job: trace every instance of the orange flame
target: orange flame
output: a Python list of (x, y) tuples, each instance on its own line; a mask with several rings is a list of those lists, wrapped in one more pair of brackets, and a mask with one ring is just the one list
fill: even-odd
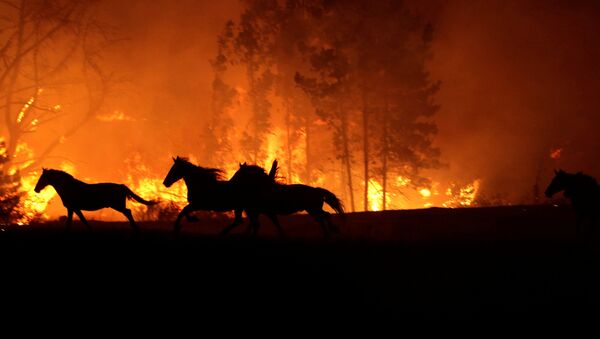
[(551, 158), (555, 160), (556, 160), (560, 158), (562, 154), (562, 148), (557, 148), (552, 150), (551, 149), (550, 156)]

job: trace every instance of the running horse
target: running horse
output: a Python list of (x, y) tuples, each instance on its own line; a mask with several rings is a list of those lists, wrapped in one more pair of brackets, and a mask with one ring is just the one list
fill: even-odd
[(555, 194), (562, 191), (565, 197), (570, 200), (577, 217), (576, 226), (578, 232), (582, 231), (587, 221), (590, 226), (596, 226), (600, 212), (600, 187), (594, 178), (581, 172), (575, 173), (568, 173), (562, 170), (555, 171), (555, 176), (545, 191), (545, 195), (550, 198)]
[[(249, 218), (253, 233), (257, 233), (260, 226), (258, 218), (259, 214), (265, 214), (272, 220), (282, 236), (283, 232), (277, 220), (276, 215), (285, 215), (305, 211), (320, 224), (325, 238), (329, 237), (331, 232), (339, 232), (338, 228), (332, 223), (330, 213), (322, 209), (325, 202), (339, 214), (344, 214), (344, 209), (341, 200), (334, 194), (326, 189), (300, 184), (282, 184), (274, 180), (277, 170), (277, 164), (275, 160), (269, 174), (260, 166), (254, 165), (241, 164), (239, 169), (230, 180), (240, 197), (241, 203)], [(221, 232), (228, 233), (234, 226), (232, 225)]]
[(235, 187), (228, 181), (223, 179), (223, 174), (222, 170), (213, 168), (206, 168), (193, 164), (186, 158), (177, 156), (173, 160), (173, 164), (163, 182), (164, 186), (169, 187), (179, 180), (183, 179), (187, 187), (188, 192), (187, 197), (189, 204), (184, 207), (177, 217), (174, 226), (174, 231), (179, 232), (181, 228), (181, 219), (185, 216), (188, 222), (192, 222), (199, 221), (197, 217), (190, 214), (194, 211), (210, 211), (223, 212), (234, 211), (234, 222), (227, 228), (233, 228), (242, 223), (242, 214), (244, 210)]
[(56, 190), (63, 204), (67, 209), (68, 214), (66, 224), (66, 229), (70, 229), (74, 212), (90, 231), (91, 227), (81, 211), (93, 211), (105, 208), (111, 208), (124, 214), (129, 221), (132, 228), (137, 232), (139, 229), (134, 219), (130, 209), (126, 208), (126, 199), (134, 200), (145, 205), (154, 205), (158, 201), (147, 201), (136, 194), (123, 184), (109, 183), (88, 184), (75, 178), (71, 175), (61, 170), (49, 169), (43, 169), (42, 173), (34, 189), (37, 194), (46, 187), (50, 185)]

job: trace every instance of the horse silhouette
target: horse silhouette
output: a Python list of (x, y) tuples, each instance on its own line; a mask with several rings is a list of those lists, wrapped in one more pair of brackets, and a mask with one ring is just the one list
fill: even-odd
[(563, 195), (572, 202), (571, 204), (577, 215), (576, 227), (578, 232), (584, 231), (585, 223), (588, 222), (592, 226), (597, 224), (600, 211), (600, 187), (597, 182), (593, 177), (584, 174), (580, 172), (574, 174), (566, 172), (562, 170), (555, 171), (555, 176), (545, 191), (545, 195), (550, 198), (555, 194), (559, 192), (564, 191)]
[(124, 214), (129, 221), (132, 228), (137, 232), (139, 229), (132, 215), (131, 210), (126, 207), (126, 199), (132, 199), (145, 205), (154, 205), (158, 201), (149, 201), (145, 200), (136, 194), (123, 184), (109, 183), (88, 184), (75, 178), (71, 175), (61, 170), (49, 169), (44, 169), (34, 189), (37, 194), (48, 185), (53, 186), (67, 210), (68, 214), (66, 225), (67, 230), (70, 228), (74, 212), (90, 231), (91, 227), (84, 216), (81, 211), (93, 211), (105, 208), (111, 208)]
[(173, 158), (173, 164), (163, 182), (166, 187), (170, 187), (174, 183), (183, 178), (188, 190), (188, 203), (178, 215), (174, 225), (174, 231), (177, 232), (181, 230), (181, 219), (185, 216), (189, 222), (194, 222), (199, 220), (194, 216), (190, 215), (191, 212), (200, 210), (209, 211), (225, 212), (233, 210), (235, 215), (233, 223), (228, 228), (233, 228), (242, 223), (242, 219), (243, 207), (241, 203), (235, 187), (228, 180), (223, 180), (223, 174), (222, 170), (213, 168), (205, 168), (191, 163), (187, 158), (178, 157)]
[[(321, 226), (325, 238), (328, 238), (332, 231), (338, 231), (337, 227), (332, 223), (330, 213), (322, 209), (325, 202), (340, 214), (344, 213), (343, 204), (333, 193), (325, 189), (301, 184), (293, 184), (289, 185), (279, 183), (274, 180), (277, 170), (277, 163), (275, 160), (269, 174), (260, 166), (254, 165), (241, 164), (238, 170), (230, 180), (231, 184), (235, 186), (237, 191), (240, 196), (243, 207), (249, 218), (253, 233), (257, 234), (260, 225), (258, 219), (259, 214), (265, 214), (273, 221), (282, 235), (282, 228), (276, 220), (276, 215), (289, 214), (305, 211), (315, 219)], [(222, 233), (228, 233), (234, 226), (224, 229)]]

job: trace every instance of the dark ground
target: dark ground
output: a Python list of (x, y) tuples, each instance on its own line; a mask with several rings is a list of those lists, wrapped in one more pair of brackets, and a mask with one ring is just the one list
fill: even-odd
[(434, 324), (444, 320), (454, 324), (490, 324), (499, 328), (521, 323), (557, 324), (562, 322), (595, 323), (600, 303), (600, 247), (593, 236), (578, 241), (574, 234), (574, 216), (570, 209), (547, 206), (522, 206), (469, 209), (437, 209), (348, 214), (345, 221), (336, 219), (343, 233), (326, 242), (321, 239), (319, 226), (304, 215), (281, 219), (288, 236), (285, 240), (276, 239), (272, 224), (264, 220), (260, 238), (253, 239), (234, 234), (227, 238), (214, 236), (228, 220), (218, 219), (185, 225), (181, 236), (174, 236), (166, 223), (141, 223), (142, 234), (134, 238), (126, 223), (91, 222), (95, 230), (89, 234), (78, 221), (68, 234), (58, 222), (22, 227), (4, 227), (0, 233), (1, 283), (3, 310), (29, 317), (62, 316), (68, 322), (77, 319), (94, 319), (94, 324), (121, 322), (128, 323), (139, 317), (146, 328), (159, 324), (189, 324), (216, 318), (236, 323), (241, 320), (269, 326), (284, 323), (300, 327), (325, 324), (351, 329), (373, 321), (400, 329), (418, 324)]

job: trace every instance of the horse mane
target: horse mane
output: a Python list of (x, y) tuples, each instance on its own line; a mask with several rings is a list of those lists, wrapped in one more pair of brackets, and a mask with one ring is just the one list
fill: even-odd
[(61, 175), (67, 177), (71, 179), (75, 179), (74, 176), (64, 171), (56, 169), (45, 169), (45, 168), (43, 169), (46, 173), (55, 174)]
[(200, 173), (205, 175), (216, 181), (224, 179), (224, 174), (223, 170), (215, 168), (207, 168), (200, 166), (196, 165), (189, 161), (189, 158), (176, 156), (175, 161), (180, 163), (188, 167), (192, 168)]
[(260, 166), (256, 165), (246, 165), (241, 168), (240, 167), (240, 171), (251, 172), (257, 172), (261, 174), (268, 176), (268, 175), (265, 169)]
[(558, 170), (557, 175), (561, 175), (561, 174), (567, 177), (575, 180), (578, 184), (582, 184), (588, 186), (598, 186), (598, 184), (595, 178), (589, 175), (582, 173), (584, 172), (570, 173), (562, 170)]
[(585, 174), (581, 172), (577, 172), (579, 173), (574, 174), (578, 181), (587, 185), (594, 186), (598, 186), (598, 184), (595, 178), (589, 175)]

